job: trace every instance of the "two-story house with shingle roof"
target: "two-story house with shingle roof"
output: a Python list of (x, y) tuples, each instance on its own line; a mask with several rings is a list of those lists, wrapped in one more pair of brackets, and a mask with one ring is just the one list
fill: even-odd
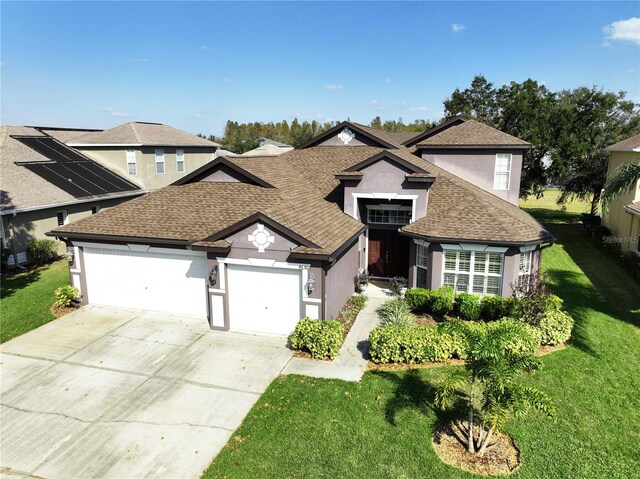
[(419, 135), (389, 133), (346, 121), (316, 137), (302, 147), (275, 157), (220, 157), (167, 187), (93, 217), (53, 230), (50, 235), (63, 238), (75, 248), (72, 283), (83, 291), (85, 302), (194, 315), (207, 319), (213, 328), (281, 334), (288, 334), (302, 316), (327, 319), (335, 316), (354, 290), (354, 276), (363, 270), (378, 278), (405, 276), (411, 285), (432, 288), (450, 284), (457, 292), (466, 291), (481, 295), (512, 295), (512, 286), (537, 270), (541, 250), (554, 237), (516, 204), (522, 157), (529, 144), (484, 125), (458, 118)]

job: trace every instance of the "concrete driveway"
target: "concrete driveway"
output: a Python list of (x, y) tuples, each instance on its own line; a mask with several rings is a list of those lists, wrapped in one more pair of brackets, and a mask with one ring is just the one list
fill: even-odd
[(152, 477), (197, 478), (224, 445), (270, 382), (279, 374), (291, 357), (283, 338), (210, 331), (205, 321), (157, 313), (87, 306), (71, 314), (3, 344), (0, 349), (0, 476), (31, 475), (40, 477), (77, 478), (101, 477), (126, 478)]

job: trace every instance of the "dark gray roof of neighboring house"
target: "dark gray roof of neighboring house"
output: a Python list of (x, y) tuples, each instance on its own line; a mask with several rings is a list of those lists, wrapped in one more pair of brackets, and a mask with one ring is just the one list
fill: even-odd
[(606, 148), (607, 151), (640, 151), (640, 133), (636, 135), (621, 141)]
[(75, 138), (67, 144), (71, 146), (129, 145), (134, 146), (182, 146), (219, 147), (219, 144), (197, 136), (160, 123), (138, 122), (129, 122), (110, 129), (86, 134)]
[(239, 183), (191, 183), (168, 187), (94, 217), (87, 218), (54, 231), (62, 236), (87, 235), (138, 236), (142, 238), (188, 241), (195, 245), (222, 247), (224, 242), (219, 233), (253, 215), (264, 215), (312, 244), (301, 245), (293, 252), (325, 255), (334, 253), (365, 226), (345, 213), (337, 206), (342, 203), (343, 189), (337, 174), (388, 156), (424, 177), (436, 180), (430, 190), (426, 217), (402, 228), (406, 234), (441, 241), (483, 242), (497, 244), (517, 244), (538, 243), (551, 240), (553, 236), (528, 214), (516, 206), (480, 188), (413, 154), (405, 148), (322, 146), (294, 150), (275, 157), (231, 157), (221, 161), (233, 164), (252, 177), (262, 179), (269, 187)]
[(417, 148), (461, 148), (484, 147), (488, 146), (493, 147), (530, 148), (532, 144), (489, 126), (473, 120), (466, 120), (455, 124), (455, 123), (448, 127), (421, 141), (417, 144)]
[(51, 163), (50, 159), (11, 136), (46, 137), (48, 136), (32, 127), (14, 126), (1, 126), (0, 131), (0, 160), (1, 196), (0, 201), (3, 214), (16, 210), (33, 209), (64, 204), (70, 204), (91, 199), (104, 199), (142, 193), (138, 186), (128, 192), (111, 193), (87, 196), (81, 199), (76, 197), (31, 171), (27, 167), (16, 164), (16, 162), (40, 162)]

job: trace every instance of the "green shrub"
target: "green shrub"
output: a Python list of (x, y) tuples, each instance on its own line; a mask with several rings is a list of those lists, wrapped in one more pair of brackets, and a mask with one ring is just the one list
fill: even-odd
[(413, 288), (406, 291), (405, 296), (405, 300), (409, 306), (412, 312), (419, 314), (426, 312), (427, 308), (431, 301), (431, 291), (423, 288)]
[(429, 312), (437, 316), (444, 316), (453, 310), (455, 295), (453, 288), (449, 286), (444, 286), (432, 292), (431, 297), (431, 303), (429, 306), (430, 311)]
[(298, 350), (306, 350), (316, 359), (322, 359), (326, 358), (333, 359), (338, 353), (344, 339), (344, 331), (343, 324), (337, 320), (316, 320), (308, 318), (303, 318), (298, 323), (293, 333), (290, 338), (292, 348)]
[(45, 239), (41, 240), (36, 240), (30, 243), (28, 247), (28, 252), (31, 259), (36, 265), (42, 265), (50, 262), (58, 258), (58, 243), (54, 240)]
[(366, 304), (367, 300), (367, 296), (362, 294), (357, 294), (353, 296), (352, 296), (350, 300), (351, 305), (356, 309), (359, 310), (363, 309)]
[(467, 293), (461, 293), (455, 296), (455, 304), (454, 309), (457, 315), (462, 319), (470, 321), (475, 321), (480, 318), (481, 308), (479, 296)]
[(489, 332), (495, 330), (500, 330), (509, 334), (499, 335), (507, 340), (502, 346), (504, 350), (512, 354), (534, 354), (541, 344), (541, 332), (536, 328), (511, 318), (503, 318), (503, 319), (487, 323), (481, 322), (470, 323), (455, 319), (450, 319), (438, 325), (438, 329), (451, 337), (451, 355), (465, 360), (469, 353), (470, 344), (476, 342), (474, 339), (485, 335)]
[(573, 318), (568, 313), (558, 310), (547, 312), (539, 322), (537, 327), (541, 334), (541, 344), (546, 345), (556, 345), (565, 343), (570, 338), (574, 322)]
[(484, 324), (488, 331), (495, 330), (500, 330), (504, 332), (508, 332), (508, 339), (503, 343), (503, 347), (506, 352), (515, 355), (525, 356), (534, 354), (540, 346), (541, 342), (541, 332), (536, 328), (512, 318), (504, 318), (494, 322)]
[(500, 296), (486, 296), (481, 299), (481, 307), (480, 318), (485, 321), (496, 321), (504, 317), (511, 317), (515, 315), (517, 299), (511, 298), (504, 298)]
[(379, 309), (379, 314), (382, 320), (382, 324), (385, 326), (410, 326), (415, 324), (415, 318), (408, 305), (402, 297), (398, 296), (386, 301)]
[(69, 307), (73, 302), (81, 297), (79, 290), (69, 285), (64, 286), (60, 287), (55, 290), (55, 300), (54, 305), (61, 307)]
[(370, 347), (369, 351), (372, 361), (378, 363), (422, 363), (428, 361), (445, 361), (451, 357), (454, 346), (454, 340), (450, 335), (435, 328), (417, 325), (419, 326), (400, 327), (384, 326), (373, 329), (370, 333), (369, 338)]

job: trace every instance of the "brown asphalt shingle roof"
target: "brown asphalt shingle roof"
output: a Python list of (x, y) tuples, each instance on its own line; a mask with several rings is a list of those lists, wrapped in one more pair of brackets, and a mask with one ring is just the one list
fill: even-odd
[(547, 241), (552, 237), (537, 221), (516, 206), (491, 194), (415, 155), (405, 148), (389, 149), (370, 147), (319, 146), (291, 151), (276, 157), (228, 158), (229, 162), (262, 179), (275, 188), (266, 188), (239, 183), (196, 183), (168, 187), (105, 212), (58, 229), (58, 233), (81, 233), (175, 239), (220, 246), (219, 238), (209, 239), (216, 233), (226, 229), (257, 213), (261, 213), (314, 244), (319, 248), (301, 246), (294, 250), (299, 252), (331, 254), (360, 231), (363, 225), (343, 212), (338, 205), (342, 200), (342, 185), (335, 175), (376, 155), (387, 152), (413, 165), (436, 179), (430, 189), (426, 217), (402, 228), (407, 233), (432, 239), (514, 244)]
[(417, 147), (461, 147), (484, 146), (508, 146), (528, 148), (532, 145), (525, 141), (474, 120), (467, 120), (459, 124), (452, 126), (442, 131), (419, 142)]
[(96, 145), (113, 144), (132, 145), (155, 146), (192, 146), (215, 147), (221, 146), (219, 144), (160, 123), (130, 122), (110, 129), (98, 132), (89, 133), (75, 138), (68, 143), (72, 146), (79, 145)]
[(640, 147), (640, 133), (636, 135), (621, 141), (606, 148), (606, 150), (611, 151), (637, 151)]

